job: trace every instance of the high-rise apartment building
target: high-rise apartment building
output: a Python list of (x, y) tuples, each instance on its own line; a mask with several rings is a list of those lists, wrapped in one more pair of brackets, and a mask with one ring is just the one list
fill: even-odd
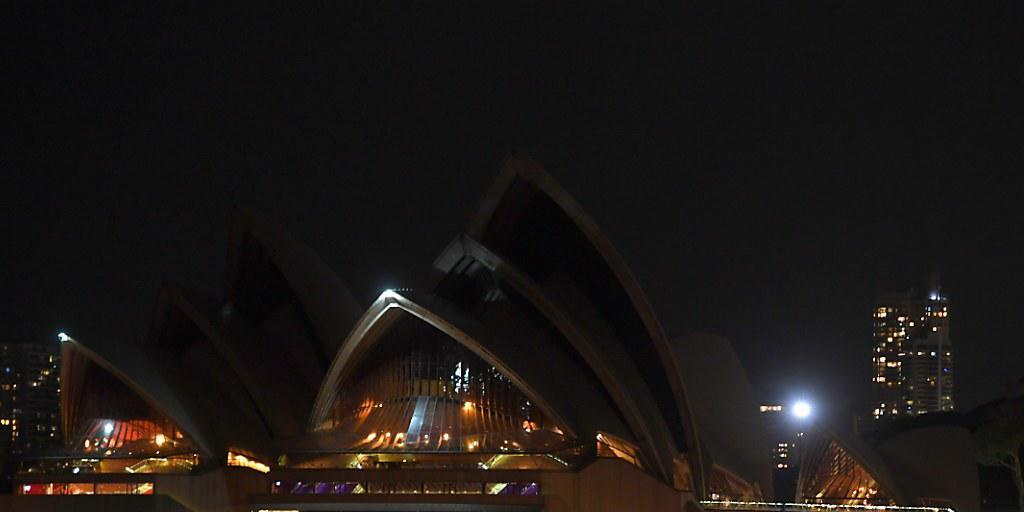
[(0, 432), (8, 437), (0, 446), (6, 446), (14, 459), (22, 454), (45, 449), (59, 442), (59, 349), (58, 345), (24, 344), (0, 344)]
[(873, 415), (876, 420), (886, 420), (902, 416), (911, 416), (938, 411), (952, 411), (954, 407), (953, 394), (953, 350), (949, 335), (949, 299), (941, 294), (937, 279), (933, 278), (925, 294), (921, 294), (914, 291), (880, 296), (873, 310), (873, 384), (875, 401)]

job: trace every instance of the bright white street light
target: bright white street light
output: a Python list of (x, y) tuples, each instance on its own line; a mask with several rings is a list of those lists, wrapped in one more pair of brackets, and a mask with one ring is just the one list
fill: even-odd
[(797, 401), (792, 407), (792, 411), (794, 415), (798, 418), (806, 418), (810, 415), (812, 410), (811, 406), (808, 402), (804, 401)]
[(66, 333), (62, 332), (58, 333), (58, 338), (60, 342), (66, 342), (70, 340), (71, 338)]

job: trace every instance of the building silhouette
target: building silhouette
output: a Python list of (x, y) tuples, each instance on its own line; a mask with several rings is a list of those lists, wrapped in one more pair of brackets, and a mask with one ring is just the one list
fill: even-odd
[(806, 423), (794, 420), (787, 406), (776, 402), (759, 404), (758, 410), (761, 416), (762, 423), (769, 440), (769, 451), (775, 497), (776, 501), (793, 501), (795, 497), (795, 486), (798, 473), (800, 469), (800, 449), (804, 440)]
[(0, 488), (7, 488), (12, 468), (22, 456), (52, 448), (60, 443), (59, 420), (59, 357), (57, 344), (0, 344), (0, 472), (3, 476)]
[(879, 422), (903, 416), (912, 416), (939, 411), (952, 411), (954, 407), (953, 349), (949, 334), (950, 304), (948, 297), (943, 295), (937, 279), (933, 276), (924, 294), (913, 290), (902, 293), (880, 295), (873, 310), (873, 371), (874, 408), (871, 415)]

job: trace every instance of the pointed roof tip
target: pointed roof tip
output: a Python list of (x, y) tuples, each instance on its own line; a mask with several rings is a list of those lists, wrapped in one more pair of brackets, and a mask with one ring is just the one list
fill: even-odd
[(650, 313), (641, 315), (652, 336), (667, 344), (668, 339), (649, 299), (622, 255), (595, 221), (576, 199), (537, 161), (524, 152), (516, 151), (505, 160), (499, 173), (486, 193), (466, 233), (476, 240), (483, 240), (485, 231), (517, 178), (524, 180), (557, 205), (583, 233), (627, 290), (638, 309)]
[(574, 217), (582, 217), (588, 224), (594, 224), (572, 195), (567, 192), (553, 176), (549, 174), (543, 165), (525, 152), (516, 150), (502, 160), (497, 174), (483, 196), (466, 232), (474, 238), (481, 239), (488, 224), (512, 186), (518, 178), (531, 185), (542, 194), (549, 197), (561, 208)]
[(243, 238), (247, 232), (265, 251), (277, 253), (286, 247), (315, 254), (312, 250), (279, 223), (257, 214), (253, 209), (236, 204), (232, 210), (232, 216), (230, 224), (224, 276), (224, 297), (226, 301), (231, 295), (231, 289), (237, 277), (237, 261), (240, 255)]
[(262, 214), (252, 207), (236, 204), (232, 208), (231, 215), (230, 228), (233, 234), (236, 230), (246, 230), (264, 236), (269, 236), (276, 240), (282, 241), (309, 249), (307, 245), (289, 229), (275, 218)]
[(217, 319), (221, 310), (221, 302), (214, 297), (207, 294), (170, 281), (166, 281), (162, 283), (146, 334), (140, 344), (150, 348), (159, 346), (164, 331), (167, 327), (167, 321), (168, 315), (179, 314), (185, 316), (198, 327), (202, 328), (202, 322)]
[(255, 209), (237, 204), (232, 207), (231, 218), (231, 230), (242, 229), (246, 227), (253, 227), (265, 229), (271, 229), (275, 231), (275, 236), (282, 236), (290, 238), (294, 238), (287, 229), (286, 229), (279, 223), (270, 218), (257, 213)]
[(222, 292), (224, 300), (229, 300), (231, 296), (231, 290), (237, 276), (236, 266), (241, 250), (242, 241), (246, 232), (252, 233), (257, 231), (261, 231), (260, 227), (266, 224), (252, 209), (235, 203), (232, 207), (228, 230), (227, 244), (223, 277), (223, 288)]
[(527, 152), (519, 150), (515, 150), (505, 157), (502, 163), (502, 167), (511, 169), (517, 172), (529, 172), (533, 170), (543, 171), (543, 166)]
[(246, 205), (238, 203), (233, 203), (231, 207), (232, 215), (237, 215), (246, 213), (250, 213), (254, 211), (254, 209)]
[(346, 282), (307, 244), (278, 222), (261, 216), (248, 208), (236, 206), (229, 236), (223, 280), (223, 299), (228, 302), (235, 301), (236, 287), (244, 272), (240, 262), (246, 250), (244, 240), (248, 236), (285, 280), (290, 292), (297, 298), (312, 326), (326, 358), (330, 358), (337, 349), (336, 345), (360, 315), (362, 308)]
[(230, 213), (229, 229), (233, 231), (238, 226), (247, 222), (249, 222), (255, 217), (257, 217), (253, 209), (236, 203), (232, 205)]
[(179, 294), (180, 287), (171, 281), (165, 279), (160, 282), (156, 298), (150, 317), (147, 330), (141, 341), (141, 344), (148, 345), (152, 345), (157, 338), (162, 327), (164, 317), (169, 306), (173, 301), (175, 296)]
[(172, 294), (170, 293), (180, 294), (184, 296), (194, 295), (195, 296), (207, 296), (205, 293), (174, 281), (165, 279), (161, 281), (158, 291), (158, 294)]
[(204, 311), (219, 309), (221, 302), (213, 296), (207, 293), (177, 283), (167, 282), (161, 288), (161, 295), (166, 294), (169, 298), (173, 298)]
[(161, 284), (159, 293), (164, 294), (172, 294), (180, 297), (184, 300), (199, 305), (215, 305), (219, 308), (222, 302), (215, 292), (195, 288), (176, 282), (170, 281), (166, 281)]
[(522, 151), (515, 151), (503, 160), (502, 167), (502, 172), (516, 175), (536, 186), (546, 194), (553, 197), (560, 205), (565, 199), (572, 204), (576, 204), (575, 198), (564, 189), (560, 184), (546, 169), (544, 165), (527, 153)]

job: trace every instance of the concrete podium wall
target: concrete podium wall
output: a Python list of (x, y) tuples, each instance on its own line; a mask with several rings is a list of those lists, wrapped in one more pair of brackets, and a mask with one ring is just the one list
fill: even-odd
[(7, 512), (165, 512), (191, 512), (188, 508), (182, 505), (169, 496), (159, 495), (146, 495), (142, 496), (128, 495), (98, 495), (56, 496), (22, 495), (0, 495), (0, 510)]
[(686, 503), (695, 501), (693, 493), (677, 491), (626, 462), (618, 459), (599, 459), (578, 472), (546, 472), (542, 474), (541, 491), (545, 498), (545, 512), (616, 512), (620, 511), (643, 512), (682, 512)]

